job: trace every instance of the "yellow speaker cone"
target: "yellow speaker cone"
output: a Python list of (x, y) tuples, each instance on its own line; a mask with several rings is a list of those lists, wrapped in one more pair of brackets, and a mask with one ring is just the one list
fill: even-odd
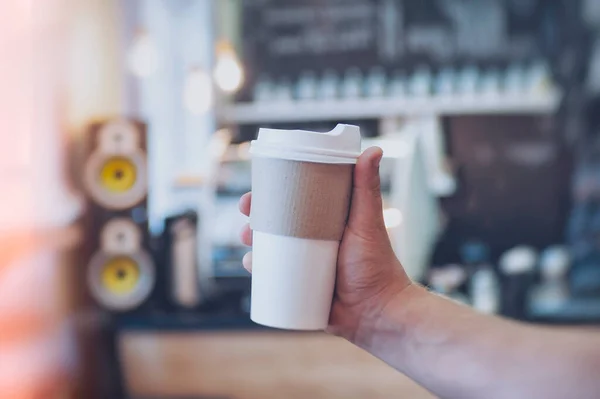
[(107, 291), (114, 294), (122, 295), (131, 293), (136, 287), (140, 278), (140, 272), (137, 263), (129, 257), (118, 257), (109, 260), (105, 265), (101, 273), (102, 284)]
[(126, 192), (132, 188), (136, 182), (137, 172), (135, 164), (126, 158), (122, 157), (114, 157), (107, 160), (103, 165), (100, 174), (100, 180), (103, 187), (108, 191), (118, 193)]

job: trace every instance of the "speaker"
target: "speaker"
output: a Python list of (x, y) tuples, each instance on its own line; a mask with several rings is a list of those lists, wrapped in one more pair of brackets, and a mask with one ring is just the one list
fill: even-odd
[(84, 182), (86, 191), (94, 202), (99, 206), (111, 210), (124, 210), (144, 202), (147, 196), (147, 166), (145, 150), (145, 127), (141, 124), (123, 120), (115, 120), (92, 129), (92, 149), (84, 169)]
[(111, 312), (128, 312), (138, 309), (151, 297), (157, 279), (155, 263), (151, 254), (147, 218), (148, 173), (146, 151), (146, 126), (141, 122), (125, 119), (116, 119), (90, 126), (85, 137), (84, 161), (81, 176), (88, 203), (85, 226), (88, 240), (86, 279), (89, 294), (101, 308)]
[(168, 290), (168, 301), (177, 308), (192, 309), (200, 305), (201, 297), (198, 265), (198, 217), (196, 212), (189, 211), (184, 213), (167, 218), (165, 222), (165, 228), (162, 241), (164, 246), (164, 263), (166, 267)]
[(137, 225), (127, 218), (115, 218), (105, 224), (101, 232), (100, 247), (98, 251), (94, 253), (88, 265), (88, 285), (93, 298), (104, 308), (114, 311), (128, 311), (139, 307), (150, 295), (156, 280), (154, 263), (148, 252), (143, 249), (142, 232)]

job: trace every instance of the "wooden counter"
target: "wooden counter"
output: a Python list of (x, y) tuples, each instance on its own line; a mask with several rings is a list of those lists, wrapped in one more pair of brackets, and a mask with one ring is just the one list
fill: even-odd
[(333, 399), (434, 398), (431, 394), (369, 354), (355, 347), (343, 339), (317, 333), (243, 332), (191, 332), (187, 333), (143, 332), (125, 332), (120, 339), (121, 354), (126, 382), (132, 397), (210, 397), (244, 399), (282, 398)]

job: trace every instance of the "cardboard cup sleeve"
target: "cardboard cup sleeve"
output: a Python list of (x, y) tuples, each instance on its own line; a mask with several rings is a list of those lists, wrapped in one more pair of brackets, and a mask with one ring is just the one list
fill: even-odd
[(333, 164), (302, 162), (281, 159), (257, 157), (252, 162), (252, 173), (253, 198), (250, 218), (252, 230), (278, 235), (319, 240), (341, 240), (346, 224), (350, 202), (354, 164)]

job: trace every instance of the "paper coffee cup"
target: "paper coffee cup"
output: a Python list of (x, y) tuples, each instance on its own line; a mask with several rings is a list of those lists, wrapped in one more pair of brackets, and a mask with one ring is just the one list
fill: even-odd
[(327, 327), (335, 282), (338, 249), (346, 224), (350, 203), (354, 166), (360, 153), (361, 141), (359, 127), (339, 124), (329, 133), (320, 133), (297, 130), (260, 129), (257, 140), (252, 142), (250, 152), (252, 156), (252, 200), (250, 223), (253, 230), (252, 288), (251, 299), (251, 319), (258, 324), (285, 329), (308, 330), (320, 330)]

